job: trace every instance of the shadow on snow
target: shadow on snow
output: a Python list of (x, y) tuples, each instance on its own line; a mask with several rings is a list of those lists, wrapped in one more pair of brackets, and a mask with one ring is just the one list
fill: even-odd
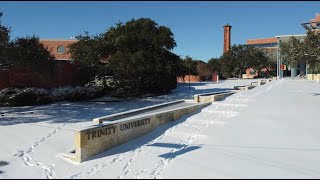
[[(221, 91), (230, 90), (230, 88), (222, 88), (200, 89), (182, 87), (179, 85), (173, 92), (167, 95), (156, 96), (152, 97), (140, 98), (135, 98), (130, 100), (118, 102), (91, 102), (87, 101), (77, 102), (59, 102), (46, 105), (29, 106), (13, 107), (0, 107), (0, 126), (7, 126), (19, 124), (24, 123), (30, 123), (45, 122), (54, 124), (59, 123), (66, 123), (89, 122), (93, 119), (97, 117), (104, 116), (116, 113), (124, 112), (126, 111), (158, 104), (182, 99), (193, 99), (194, 94), (198, 94), (205, 93)], [(205, 83), (201, 83), (202, 85)]]

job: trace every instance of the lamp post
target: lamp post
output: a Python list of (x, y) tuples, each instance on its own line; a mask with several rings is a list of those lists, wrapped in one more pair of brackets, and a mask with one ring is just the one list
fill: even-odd
[(190, 71), (191, 61), (189, 61), (189, 90), (190, 88)]
[(276, 37), (278, 38), (278, 42), (277, 55), (277, 79), (280, 79), (280, 46), (281, 40), (280, 42), (280, 37)]

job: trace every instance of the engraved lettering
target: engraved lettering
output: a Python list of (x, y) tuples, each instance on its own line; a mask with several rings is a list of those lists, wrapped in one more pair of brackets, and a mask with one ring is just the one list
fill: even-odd
[(95, 139), (93, 138), (98, 137), (96, 136), (97, 132), (95, 131), (93, 131), (92, 134), (92, 139)]
[(90, 131), (86, 133), (87, 137), (88, 141), (89, 140), (97, 138), (108, 135), (112, 134), (116, 132), (116, 126), (110, 126), (112, 127), (108, 127), (96, 129), (92, 131)]
[(90, 139), (90, 132), (85, 133), (87, 134), (88, 138), (89, 141)]
[(136, 127), (143, 126), (149, 124), (150, 124), (150, 119), (141, 119), (143, 120), (139, 120), (123, 124), (120, 125), (120, 130), (123, 131), (129, 129), (135, 128)]

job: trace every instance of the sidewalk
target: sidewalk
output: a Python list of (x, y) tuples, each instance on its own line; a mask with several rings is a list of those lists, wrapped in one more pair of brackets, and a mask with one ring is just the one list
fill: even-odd
[(205, 178), (320, 178), (320, 120), (319, 116), (320, 92), (320, 84), (313, 81), (307, 81), (283, 80), (282, 82), (272, 87), (268, 90), (254, 97), (249, 98), (253, 94), (262, 90), (263, 86), (254, 89), (243, 94), (248, 101), (247, 105), (233, 110), (236, 115), (229, 119), (220, 120), (224, 124), (219, 126), (213, 126), (201, 132), (205, 137), (194, 141), (192, 145), (201, 144), (201, 148), (196, 151), (191, 152), (187, 155), (176, 158), (163, 174), (163, 178), (190, 178), (194, 177)]

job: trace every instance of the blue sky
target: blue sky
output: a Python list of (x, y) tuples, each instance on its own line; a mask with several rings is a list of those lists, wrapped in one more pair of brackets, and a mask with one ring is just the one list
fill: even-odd
[(119, 21), (125, 22), (133, 18), (137, 19), (142, 17), (154, 19), (159, 25), (163, 25), (169, 27), (174, 34), (177, 45), (173, 52), (183, 57), (187, 55), (200, 60), (207, 61), (211, 58), (221, 56), (223, 49), (223, 26), (227, 23), (232, 24), (231, 37), (231, 44), (244, 44), (249, 39), (268, 37), (273, 37), (277, 35), (292, 34), (301, 34), (306, 32), (300, 24), (314, 18), (316, 13), (320, 13), (320, 2), (289, 2), (285, 1), (281, 2), (274, 1), (264, 2), (251, 2), (201, 1), (187, 1), (183, 2), (165, 1), (154, 1), (118, 2), (104, 1), (88, 2), (82, 1), (76, 2), (72, 1), (58, 2), (18, 2), (2, 1), (0, 4), (0, 11), (4, 12), (2, 19), (3, 23), (12, 28), (11, 38), (28, 36), (34, 34), (43, 39), (68, 39), (73, 36), (81, 34), (85, 31), (89, 31), (91, 35), (102, 33)]

